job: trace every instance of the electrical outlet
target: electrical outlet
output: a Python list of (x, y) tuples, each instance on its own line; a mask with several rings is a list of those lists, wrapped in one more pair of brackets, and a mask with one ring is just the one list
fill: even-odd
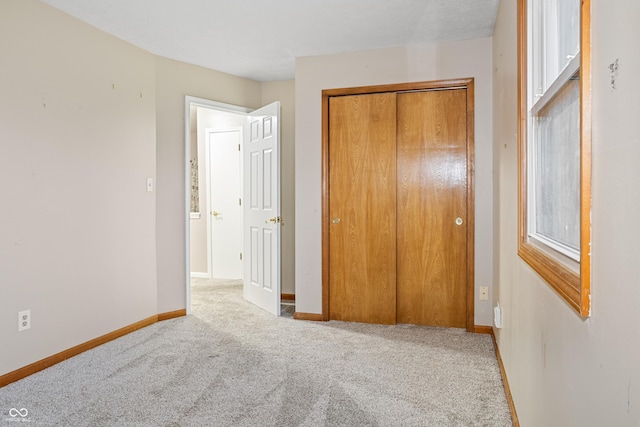
[(31, 312), (30, 310), (26, 310), (18, 313), (18, 332), (30, 329), (31, 325)]
[(485, 301), (489, 300), (488, 299), (488, 287), (482, 286), (480, 288), (480, 294), (479, 299)]

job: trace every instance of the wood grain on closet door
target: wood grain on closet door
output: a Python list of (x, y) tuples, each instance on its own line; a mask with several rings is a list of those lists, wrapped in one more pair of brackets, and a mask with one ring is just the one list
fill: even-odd
[(329, 280), (330, 304), (329, 311), (331, 319), (372, 323), (392, 324), (396, 321), (396, 95), (392, 93), (332, 97), (329, 102), (329, 211), (330, 219), (329, 238), (330, 250), (329, 261), (330, 265)]
[(466, 327), (467, 204), (466, 103), (466, 89), (452, 89), (398, 94), (397, 110), (398, 116), (397, 149), (398, 163), (397, 186), (398, 209), (397, 226), (397, 322), (401, 323), (453, 327)]

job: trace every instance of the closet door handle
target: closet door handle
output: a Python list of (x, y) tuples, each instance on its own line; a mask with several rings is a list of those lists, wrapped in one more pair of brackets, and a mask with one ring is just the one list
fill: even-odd
[(458, 217), (455, 221), (456, 225), (458, 225), (459, 226), (463, 224), (463, 219), (460, 217)]
[(332, 219), (332, 223), (335, 224), (339, 224), (341, 220), (339, 217), (336, 217)]

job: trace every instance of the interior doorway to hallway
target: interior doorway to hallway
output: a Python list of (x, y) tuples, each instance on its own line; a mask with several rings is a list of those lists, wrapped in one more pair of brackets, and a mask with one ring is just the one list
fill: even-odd
[(185, 133), (188, 164), (187, 177), (188, 187), (188, 243), (186, 247), (187, 269), (187, 310), (190, 311), (191, 286), (220, 283), (242, 285), (243, 276), (242, 261), (242, 210), (239, 204), (242, 193), (242, 161), (239, 149), (243, 139), (243, 127), (250, 109), (202, 99), (187, 98), (188, 129)]
[(282, 220), (280, 208), (280, 103), (277, 101), (255, 110), (187, 96), (185, 102), (185, 178), (186, 240), (185, 244), (186, 302), (187, 314), (191, 309), (191, 278), (240, 281), (244, 299), (277, 316), (281, 313), (280, 245)]
[(191, 276), (199, 278), (233, 279), (242, 280), (242, 208), (240, 204), (242, 189), (240, 146), (242, 141), (245, 116), (204, 107), (192, 106), (191, 111), (192, 120), (190, 164), (191, 193), (190, 198), (190, 268)]

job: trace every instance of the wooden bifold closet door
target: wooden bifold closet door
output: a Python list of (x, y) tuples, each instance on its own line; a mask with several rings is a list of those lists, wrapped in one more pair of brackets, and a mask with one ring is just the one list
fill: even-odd
[(467, 320), (467, 209), (468, 205), (467, 108), (467, 91), (463, 88), (456, 89), (348, 95), (329, 98), (329, 299), (329, 319), (388, 324), (401, 323), (465, 328)]

